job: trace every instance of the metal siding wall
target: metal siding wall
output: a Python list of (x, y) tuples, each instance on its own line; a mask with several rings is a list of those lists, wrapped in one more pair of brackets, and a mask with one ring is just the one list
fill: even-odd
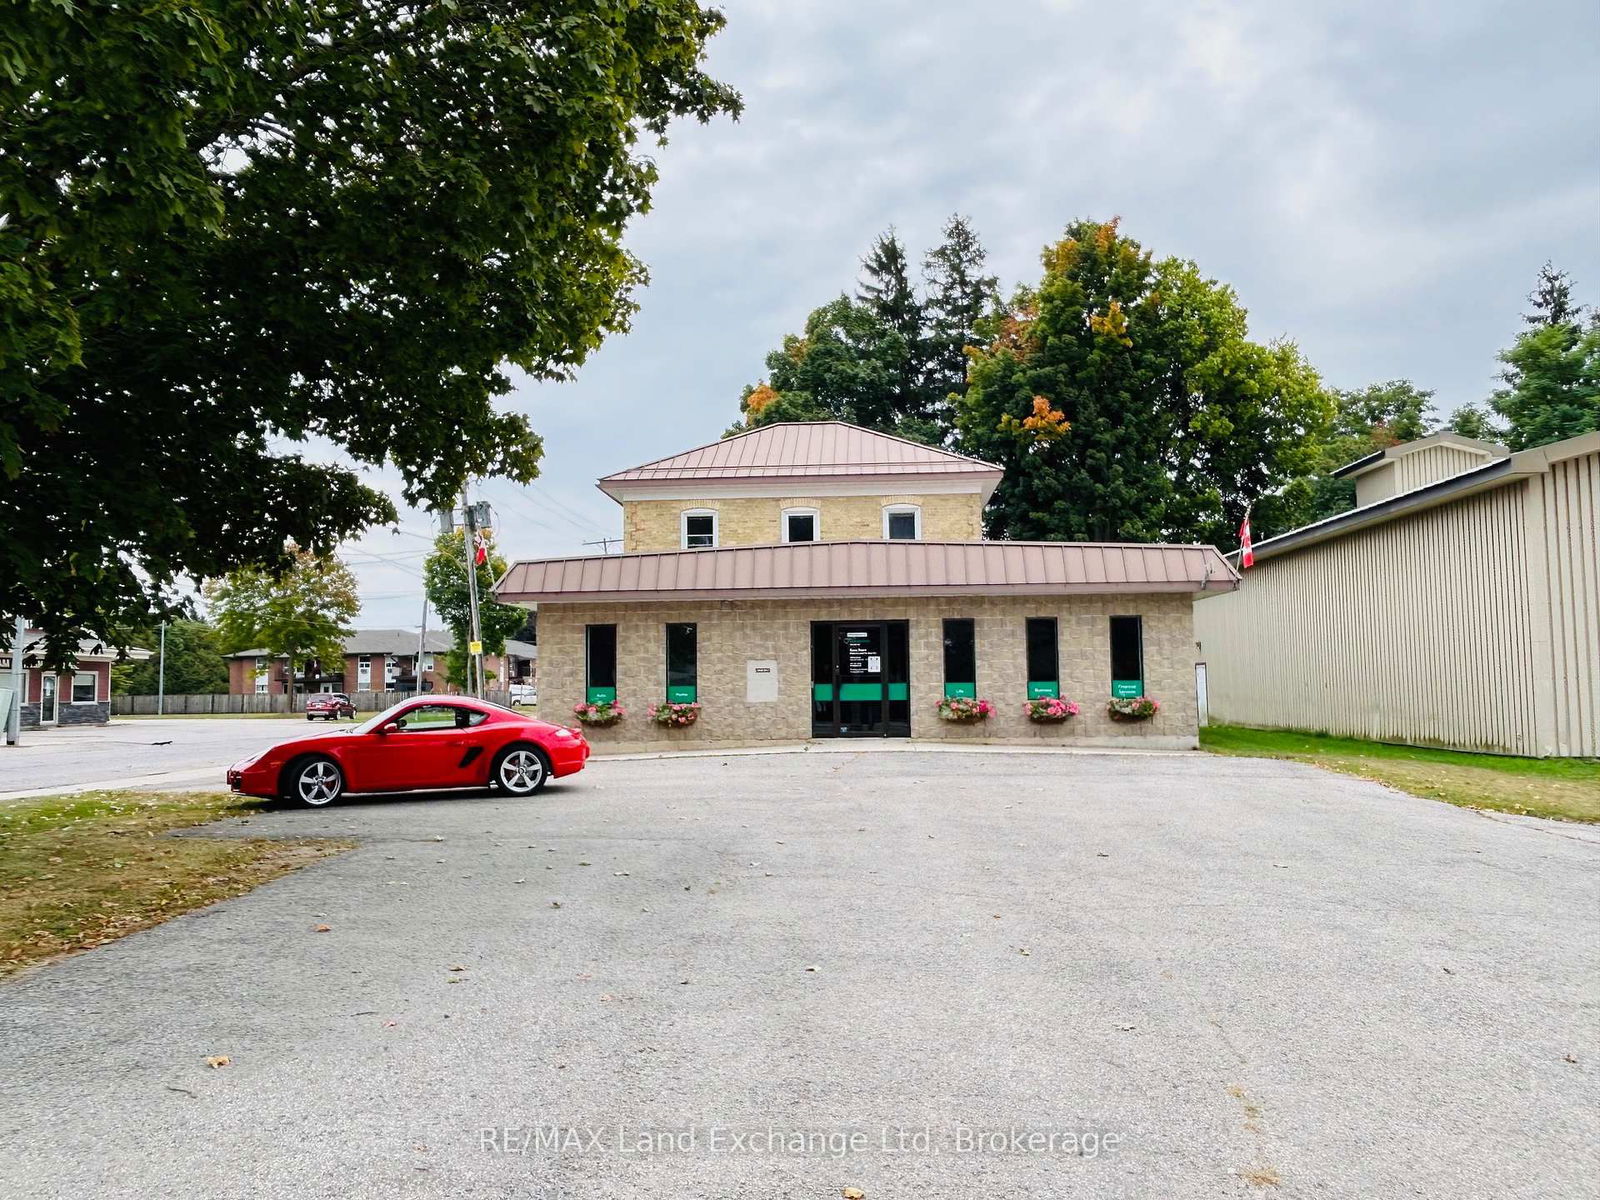
[(1210, 710), (1213, 721), (1304, 729), (1385, 740), (1518, 753), (1536, 753), (1529, 604), (1525, 574), (1524, 483), (1505, 487), (1262, 562), (1247, 571), (1240, 591), (1198, 600), (1194, 627), (1208, 671)]
[(1600, 757), (1600, 514), (1600, 454), (1590, 454), (1555, 464), (1542, 480), (1547, 521), (1543, 550), (1548, 562), (1554, 675), (1557, 754)]
[(1482, 456), (1455, 447), (1439, 445), (1400, 456), (1395, 462), (1395, 492), (1402, 493), (1444, 479), (1485, 464), (1488, 460)]

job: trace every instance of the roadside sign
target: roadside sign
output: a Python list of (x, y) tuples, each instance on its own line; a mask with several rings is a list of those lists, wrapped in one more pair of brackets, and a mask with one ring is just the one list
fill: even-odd
[(469, 641), (469, 654), (476, 655), (482, 654), (483, 650), (483, 645), (481, 641)]

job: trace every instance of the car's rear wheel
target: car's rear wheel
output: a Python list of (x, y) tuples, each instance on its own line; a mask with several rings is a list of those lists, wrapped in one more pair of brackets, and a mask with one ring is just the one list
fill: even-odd
[(344, 792), (345, 782), (341, 769), (333, 760), (324, 756), (316, 756), (302, 760), (291, 767), (287, 775), (284, 791), (286, 798), (309, 807), (322, 807), (333, 803)]
[(548, 760), (542, 750), (529, 744), (517, 744), (506, 748), (496, 756), (491, 771), (491, 783), (499, 790), (514, 797), (531, 795), (541, 790), (549, 778), (550, 768)]

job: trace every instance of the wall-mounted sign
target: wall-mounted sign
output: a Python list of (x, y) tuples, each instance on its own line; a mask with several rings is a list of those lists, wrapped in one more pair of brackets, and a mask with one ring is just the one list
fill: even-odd
[(1137, 698), (1144, 696), (1144, 689), (1142, 680), (1113, 680), (1111, 693), (1114, 698)]
[(758, 703), (776, 702), (779, 697), (779, 678), (778, 665), (775, 660), (747, 660), (747, 703)]

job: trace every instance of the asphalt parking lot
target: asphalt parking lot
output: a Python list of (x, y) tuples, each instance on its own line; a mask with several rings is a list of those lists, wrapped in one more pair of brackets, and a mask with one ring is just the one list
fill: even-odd
[(489, 797), (352, 801), (327, 811), (274, 810), (229, 833), (353, 835), (361, 847), (230, 902), (0, 984), (0, 1194), (33, 1197), (836, 1197), (856, 1187), (870, 1200), (985, 1197), (1561, 1197), (1588, 1194), (1600, 1172), (1596, 994), (1600, 975), (1600, 844), (1573, 826), (1491, 818), (1294, 764), (1201, 756), (871, 752), (605, 762), (516, 804)]

